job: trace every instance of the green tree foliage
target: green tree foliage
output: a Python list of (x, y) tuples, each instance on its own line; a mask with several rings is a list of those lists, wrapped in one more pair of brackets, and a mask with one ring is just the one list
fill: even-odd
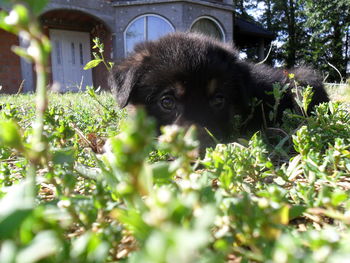
[(311, 65), (323, 72), (325, 76), (329, 75), (328, 81), (338, 81), (341, 79), (338, 72), (329, 63), (336, 67), (344, 79), (349, 62), (350, 54), (350, 1), (346, 0), (331, 1), (325, 0), (318, 1), (306, 0), (260, 0), (256, 1), (243, 1), (244, 5), (241, 5), (242, 1), (236, 1), (236, 8), (239, 13), (243, 15), (250, 9), (252, 13), (259, 3), (263, 3), (264, 8), (263, 13), (258, 19), (265, 27), (276, 34), (279, 45), (273, 49), (270, 60), (284, 64), (287, 67), (292, 67), (296, 65), (305, 64)]
[(265, 8), (264, 12), (260, 20), (270, 31), (274, 32), (280, 45), (279, 47), (274, 47), (270, 60), (281, 62), (287, 67), (289, 68), (293, 67), (303, 61), (305, 55), (302, 50), (305, 44), (309, 42), (310, 37), (305, 28), (305, 23), (307, 19), (304, 12), (304, 7), (302, 1), (294, 0), (261, 0), (264, 4)]
[(325, 0), (316, 1), (304, 0), (305, 4), (305, 13), (307, 17), (306, 26), (308, 29), (311, 36), (311, 40), (308, 46), (310, 56), (308, 58), (317, 63), (317, 67), (329, 72), (330, 80), (339, 80), (339, 76), (336, 71), (329, 67), (328, 63), (330, 63), (336, 67), (344, 77), (346, 74), (346, 69), (349, 62), (349, 52), (350, 44), (349, 40), (350, 30), (350, 1), (346, 0), (329, 1)]
[(234, 0), (233, 3), (235, 10), (236, 13), (239, 14), (240, 17), (247, 19), (254, 20), (254, 18), (250, 15), (248, 14), (248, 10), (255, 9), (257, 8), (259, 1), (260, 0)]

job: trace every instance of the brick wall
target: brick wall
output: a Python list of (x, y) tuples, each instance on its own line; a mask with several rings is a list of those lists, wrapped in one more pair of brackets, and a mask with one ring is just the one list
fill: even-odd
[(18, 38), (14, 35), (6, 32), (0, 29), (0, 86), (2, 86), (0, 93), (16, 93), (18, 90), (22, 81), (21, 72), (20, 58), (11, 51), (11, 46), (15, 45), (19, 45)]

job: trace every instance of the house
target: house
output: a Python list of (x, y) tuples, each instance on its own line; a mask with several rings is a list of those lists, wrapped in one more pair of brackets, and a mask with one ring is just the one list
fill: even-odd
[[(58, 83), (61, 92), (70, 91), (76, 91), (87, 85), (93, 85), (97, 87), (107, 88), (106, 80), (107, 74), (106, 69), (101, 66), (84, 72), (83, 67), (92, 57), (91, 42), (94, 37), (99, 37), (105, 46), (105, 59), (117, 61), (129, 54), (136, 43), (145, 40), (152, 40), (170, 32), (179, 31), (198, 31), (212, 36), (224, 41), (234, 41), (239, 45), (258, 45), (260, 57), (264, 57), (264, 46), (274, 38), (272, 34), (257, 25), (235, 17), (233, 0), (131, 0), (127, 1), (99, 0), (51, 0), (40, 17), (41, 22), (45, 32), (50, 37), (52, 44), (50, 79), (52, 83)], [(26, 92), (34, 91), (35, 78), (32, 65), (10, 52), (10, 46), (15, 45), (27, 46), (24, 40), (0, 30), (0, 79), (1, 93), (16, 93), (20, 89)]]

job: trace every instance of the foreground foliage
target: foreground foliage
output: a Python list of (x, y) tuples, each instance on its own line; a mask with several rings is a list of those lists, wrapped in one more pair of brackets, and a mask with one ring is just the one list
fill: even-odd
[[(175, 126), (164, 127), (163, 133), (157, 141), (153, 120), (147, 118), (141, 109), (127, 119), (124, 112), (118, 110), (110, 94), (99, 95), (90, 87), (85, 94), (47, 95), (46, 82), (47, 57), (50, 50), (49, 42), (40, 32), (36, 18), (47, 1), (26, 0), (21, 4), (16, 4), (11, 12), (0, 11), (0, 27), (17, 34), (26, 35), (31, 43), (28, 49), (14, 48), (16, 52), (35, 63), (37, 74), (37, 102), (33, 103), (33, 96), (0, 97), (0, 262), (249, 262), (346, 262), (350, 252), (349, 242), (350, 206), (349, 194), (350, 154), (350, 115), (344, 104), (332, 103), (320, 105), (310, 117), (307, 108), (311, 93), (310, 87), (296, 92), (302, 116), (290, 112), (285, 114), (283, 125), (256, 134), (251, 138), (240, 138), (234, 143), (207, 150), (204, 160), (197, 159), (198, 145), (193, 127), (186, 131)], [(276, 86), (273, 92), (277, 103), (283, 91)], [(103, 56), (96, 55), (91, 67), (103, 60)], [(105, 152), (101, 147), (109, 136)], [(272, 112), (270, 118), (274, 121), (276, 115)]]
[[(340, 262), (349, 257), (350, 221), (350, 202), (349, 198), (350, 180), (350, 114), (341, 104), (333, 103), (320, 105), (312, 116), (304, 117), (297, 131), (283, 127), (284, 137), (276, 141), (279, 135), (270, 136), (255, 134), (251, 139), (210, 149), (202, 160), (196, 161), (195, 154), (197, 145), (194, 128), (187, 131), (172, 126), (165, 128), (159, 140), (155, 140), (154, 125), (141, 111), (126, 120), (124, 112), (116, 110), (112, 96), (108, 94), (97, 95), (91, 88), (82, 100), (77, 99), (83, 95), (54, 95), (44, 119), (44, 137), (48, 144), (49, 165), (38, 170), (35, 189), (28, 182), (26, 148), (33, 132), (30, 122), (34, 112), (33, 96), (2, 97), (1, 101), (0, 166), (0, 262), (103, 262), (107, 261), (148, 262), (240, 262), (248, 261), (269, 262)], [(109, 140), (109, 150), (101, 155), (101, 146), (106, 137), (117, 135)], [(37, 192), (36, 199), (31, 198), (31, 191)], [(167, 161), (168, 156), (172, 156), (173, 161)], [(286, 119), (296, 117), (289, 114)]]

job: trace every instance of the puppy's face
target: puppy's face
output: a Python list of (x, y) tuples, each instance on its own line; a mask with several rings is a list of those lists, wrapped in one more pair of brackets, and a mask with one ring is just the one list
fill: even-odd
[(210, 144), (210, 140), (205, 129), (209, 130), (216, 138), (222, 140), (228, 137), (232, 126), (229, 119), (235, 114), (239, 114), (244, 104), (244, 99), (240, 94), (244, 84), (244, 67), (239, 66), (236, 51), (230, 47), (209, 38), (194, 34), (176, 33), (154, 42), (148, 42), (137, 45), (134, 52), (114, 69), (112, 84), (116, 92), (119, 105), (123, 107), (128, 104), (144, 106), (150, 115), (155, 117), (159, 126), (170, 124), (176, 124), (183, 126), (197, 125), (199, 132), (199, 138), (202, 144), (206, 145)]
[(229, 90), (224, 88), (224, 80), (217, 77), (203, 74), (200, 78), (193, 78), (193, 76), (186, 76), (170, 77), (168, 82), (162, 83), (159, 82), (159, 77), (154, 76), (155, 82), (151, 81), (142, 82), (141, 86), (148, 90), (145, 95), (142, 91), (131, 98), (131, 102), (136, 105), (140, 104), (145, 105), (147, 112), (156, 118), (159, 126), (171, 124), (176, 124), (182, 126), (196, 125), (199, 130), (199, 136), (201, 141), (206, 140), (208, 144), (205, 128), (214, 134), (214, 136), (221, 139), (228, 135), (229, 129), (231, 106), (229, 102)]

